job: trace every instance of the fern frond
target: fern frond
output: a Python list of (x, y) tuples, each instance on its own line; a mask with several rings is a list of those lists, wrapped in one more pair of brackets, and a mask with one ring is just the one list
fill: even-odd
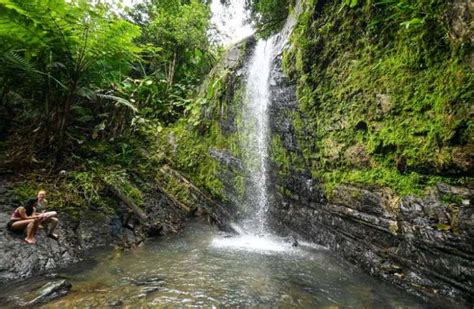
[(4, 60), (12, 66), (12, 67), (23, 71), (32, 77), (36, 75), (46, 76), (51, 79), (64, 89), (68, 89), (66, 85), (61, 82), (50, 74), (41, 71), (36, 69), (33, 64), (23, 57), (14, 51), (7, 51), (3, 56)]
[(6, 51), (3, 56), (6, 61), (13, 67), (29, 73), (32, 73), (36, 71), (36, 70), (30, 61), (19, 55), (17, 52), (13, 51)]

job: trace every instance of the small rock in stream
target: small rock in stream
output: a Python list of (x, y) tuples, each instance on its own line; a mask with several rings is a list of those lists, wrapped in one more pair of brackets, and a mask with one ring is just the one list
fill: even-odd
[(23, 304), (23, 306), (34, 306), (46, 303), (63, 296), (67, 294), (73, 286), (68, 280), (62, 279), (61, 280), (57, 280), (49, 282), (44, 285), (36, 292), (37, 296), (33, 299)]
[(141, 289), (141, 293), (145, 295), (147, 295), (159, 290), (160, 288), (157, 286), (151, 286), (149, 287), (145, 287)]
[(151, 277), (147, 278), (145, 277), (143, 278), (131, 279), (130, 282), (138, 286), (154, 286), (161, 285), (164, 281), (164, 279), (163, 278), (155, 277)]
[(297, 240), (295, 239), (297, 238), (293, 238), (292, 245), (293, 247), (297, 247), (299, 244)]
[(110, 307), (118, 307), (123, 306), (123, 301), (121, 300), (114, 300), (116, 301), (109, 302), (108, 305)]

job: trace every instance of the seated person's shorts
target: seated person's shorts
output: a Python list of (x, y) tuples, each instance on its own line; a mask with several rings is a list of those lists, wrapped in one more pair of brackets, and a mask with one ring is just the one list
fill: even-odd
[(23, 233), (24, 229), (16, 230), (17, 229), (12, 229), (12, 224), (17, 221), (13, 220), (10, 220), (7, 224), (7, 229), (12, 232), (20, 234)]

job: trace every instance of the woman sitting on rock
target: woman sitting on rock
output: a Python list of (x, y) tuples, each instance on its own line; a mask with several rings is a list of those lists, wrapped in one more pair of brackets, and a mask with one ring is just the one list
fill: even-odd
[[(7, 225), (8, 229), (14, 232), (23, 232), (26, 228), (26, 235), (25, 242), (31, 244), (35, 244), (36, 240), (35, 236), (40, 224), (44, 222), (48, 222), (58, 214), (53, 211), (40, 213), (36, 213), (36, 209), (37, 203), (33, 203), (29, 200), (24, 207), (19, 207), (13, 212)], [(49, 236), (57, 239), (57, 235), (51, 234)], [(40, 191), (38, 195), (44, 192)], [(52, 233), (51, 229), (49, 233)], [(57, 224), (57, 219), (55, 223)]]
[(48, 211), (48, 202), (46, 199), (46, 190), (39, 190), (36, 197), (31, 199), (27, 201), (27, 205), (32, 205), (36, 210), (36, 211), (42, 215), (42, 219), (40, 223), (40, 228), (45, 227), (43, 228), (48, 228), (48, 236), (58, 241), (58, 235), (54, 233), (55, 230), (58, 224), (57, 212), (53, 211)]
[(35, 244), (36, 240), (35, 235), (39, 226), (41, 222), (41, 215), (36, 214), (36, 209), (32, 204), (28, 204), (24, 207), (19, 207), (13, 212), (7, 225), (8, 229), (14, 232), (23, 232), (26, 228), (26, 235), (25, 242), (31, 244)]

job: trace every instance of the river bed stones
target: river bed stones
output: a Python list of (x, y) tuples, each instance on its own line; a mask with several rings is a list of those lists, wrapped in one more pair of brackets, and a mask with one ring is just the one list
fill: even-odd
[(68, 294), (72, 287), (71, 282), (63, 278), (51, 278), (38, 277), (23, 281), (17, 281), (9, 285), (8, 294), (1, 292), (0, 295), (0, 302), (3, 308), (30, 307), (36, 307), (60, 298)]
[(36, 293), (36, 297), (29, 301), (24, 304), (26, 306), (34, 306), (46, 303), (61, 297), (65, 295), (69, 292), (72, 287), (72, 285), (68, 280), (64, 279), (59, 280), (51, 281), (42, 286)]

